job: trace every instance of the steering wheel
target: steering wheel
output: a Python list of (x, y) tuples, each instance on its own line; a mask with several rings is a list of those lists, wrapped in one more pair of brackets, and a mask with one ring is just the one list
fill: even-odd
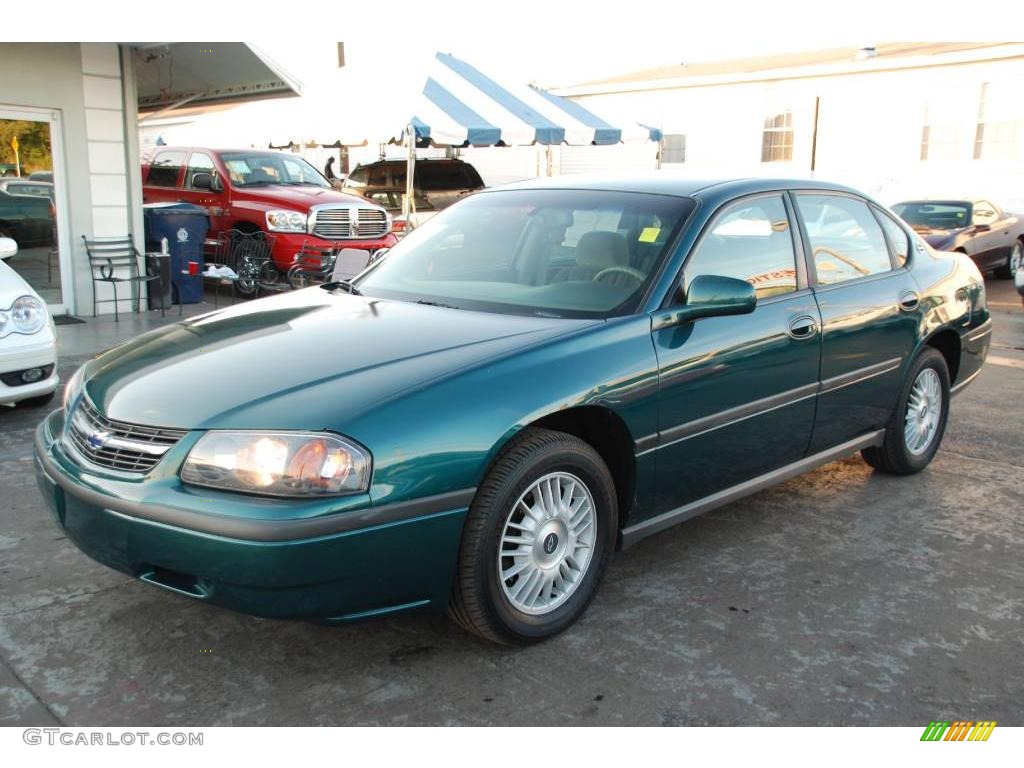
[[(644, 282), (646, 278), (645, 274), (639, 270), (628, 266), (611, 266), (600, 271), (593, 277), (592, 281), (595, 282), (601, 281), (606, 275), (622, 274), (634, 279), (640, 284)], [(613, 280), (612, 283), (617, 283), (618, 281)]]

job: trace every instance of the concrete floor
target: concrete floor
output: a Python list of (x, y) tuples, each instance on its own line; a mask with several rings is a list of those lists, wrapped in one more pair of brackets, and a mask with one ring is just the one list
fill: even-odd
[[(1002, 725), (1024, 725), (1024, 625), (1024, 310), (1007, 281), (988, 281), (996, 326), (990, 365), (954, 404), (943, 448), (927, 472), (903, 480), (873, 474), (858, 457), (842, 461), (663, 533), (616, 557), (597, 599), (579, 625), (550, 642), (525, 650), (507, 650), (476, 641), (440, 617), (407, 617), (341, 629), (255, 619), (174, 596), (107, 570), (79, 553), (51, 524), (34, 488), (30, 438), (43, 410), (0, 410), (0, 725), (258, 725), (365, 724), (926, 725), (931, 719), (995, 719)], [(60, 327), (61, 374), (67, 376), (87, 357), (160, 321), (153, 315)]]

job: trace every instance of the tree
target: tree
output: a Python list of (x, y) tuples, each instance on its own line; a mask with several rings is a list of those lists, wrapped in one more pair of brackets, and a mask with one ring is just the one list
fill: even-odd
[(12, 139), (17, 136), (19, 144), (19, 152), (22, 172), (24, 176), (36, 170), (52, 170), (52, 156), (49, 123), (37, 121), (0, 120), (0, 165), (15, 164), (15, 154), (11, 144)]

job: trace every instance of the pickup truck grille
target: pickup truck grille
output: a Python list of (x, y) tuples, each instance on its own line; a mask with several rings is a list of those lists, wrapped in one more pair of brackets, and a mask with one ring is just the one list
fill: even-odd
[(127, 473), (144, 474), (152, 469), (163, 457), (165, 453), (187, 434), (187, 430), (173, 429), (140, 425), (112, 420), (103, 415), (83, 396), (72, 413), (63, 441), (85, 462), (95, 466)]
[(312, 233), (324, 239), (373, 239), (382, 237), (388, 233), (387, 213), (382, 209), (363, 207), (340, 207), (338, 208), (325, 208), (316, 210)]

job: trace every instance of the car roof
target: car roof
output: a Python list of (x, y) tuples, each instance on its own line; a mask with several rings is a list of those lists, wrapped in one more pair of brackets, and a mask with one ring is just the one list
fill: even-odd
[[(451, 163), (470, 164), (461, 158), (417, 158), (415, 162), (418, 165), (426, 163)], [(368, 167), (377, 165), (396, 164), (406, 165), (407, 160), (400, 158), (390, 158), (388, 159), (381, 159), (366, 163), (361, 163), (356, 167)]]
[(53, 185), (51, 182), (21, 178), (5, 178), (0, 179), (0, 183), (5, 184), (22, 184), (34, 186), (52, 187)]
[(982, 201), (992, 203), (991, 198), (977, 196), (965, 197), (956, 198), (946, 197), (924, 197), (910, 198), (898, 201), (896, 204), (914, 204), (918, 203), (959, 205), (966, 204), (973, 204)]
[(165, 146), (158, 146), (149, 151), (150, 158), (161, 152), (168, 151), (199, 152), (220, 154), (221, 153), (267, 153), (294, 156), (294, 153), (276, 149), (251, 147), (227, 148), (221, 148), (198, 146), (167, 145)]
[(793, 178), (716, 177), (700, 178), (679, 175), (673, 172), (652, 171), (640, 174), (578, 174), (516, 182), (491, 188), (505, 190), (547, 189), (610, 191), (657, 194), (687, 197), (710, 192), (735, 195), (787, 189), (833, 191), (857, 194), (861, 193), (849, 187), (824, 181)]

